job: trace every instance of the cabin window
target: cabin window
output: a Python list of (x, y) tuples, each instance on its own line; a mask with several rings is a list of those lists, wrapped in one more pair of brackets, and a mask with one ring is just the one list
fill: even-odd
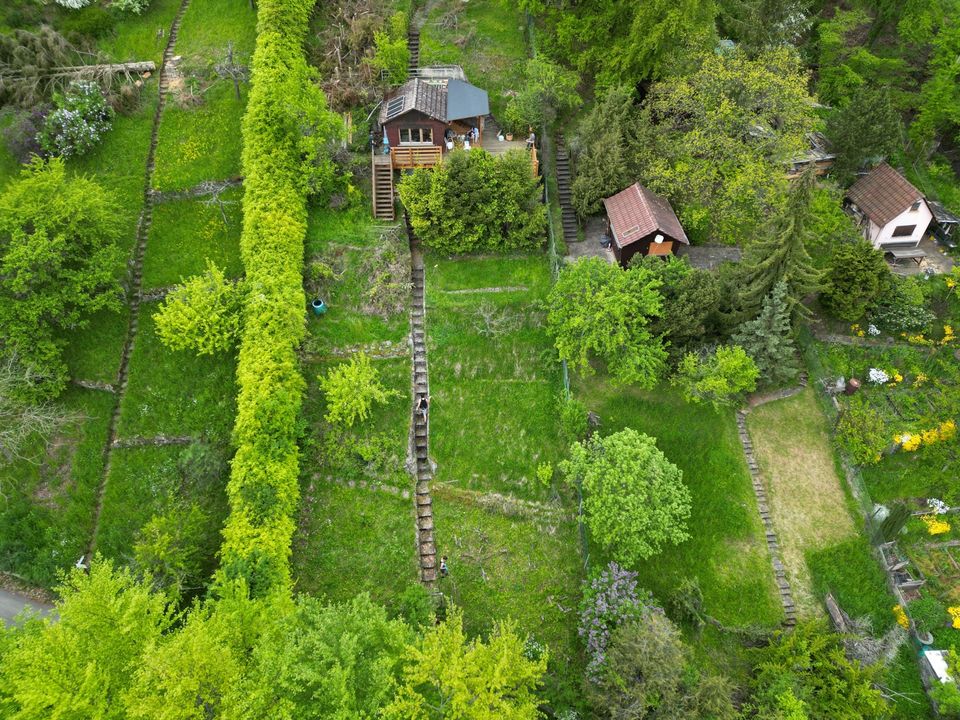
[(399, 132), (400, 144), (432, 144), (433, 140), (432, 133), (432, 128), (421, 128), (416, 127), (412, 128), (400, 128)]
[(912, 235), (917, 225), (911, 225), (909, 226), (897, 226), (892, 233), (892, 237), (908, 237)]
[(913, 211), (917, 211), (922, 203), (920, 202), (922, 201), (918, 200), (912, 204), (910, 210)]

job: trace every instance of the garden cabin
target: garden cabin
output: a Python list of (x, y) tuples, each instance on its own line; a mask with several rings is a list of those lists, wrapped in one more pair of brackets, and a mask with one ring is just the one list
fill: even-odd
[(603, 200), (607, 217), (607, 234), (611, 237), (614, 253), (621, 266), (626, 267), (636, 254), (664, 256), (676, 253), (679, 245), (689, 245), (689, 241), (678, 219), (668, 201), (640, 184), (636, 183), (611, 197)]
[(819, 177), (825, 176), (833, 166), (836, 157), (826, 137), (820, 131), (807, 134), (808, 150), (804, 155), (795, 158), (790, 161), (790, 168), (787, 175), (789, 179), (799, 177), (807, 167), (813, 166), (815, 174)]
[(876, 248), (893, 254), (895, 258), (915, 256), (910, 254), (922, 253), (917, 247), (924, 236), (933, 218), (933, 214), (922, 193), (900, 174), (886, 163), (881, 163), (868, 174), (857, 180), (847, 192), (846, 207), (857, 221), (866, 239)]
[[(409, 80), (384, 99), (380, 109), (379, 121), (384, 133), (384, 148), (389, 149), (394, 169), (434, 166), (441, 161), (443, 152), (454, 147), (470, 147), (465, 142), (480, 146), (483, 131), (484, 117), (489, 114), (489, 101), (487, 92), (470, 84), (459, 66), (444, 66), (433, 68), (421, 68), (416, 77)], [(470, 134), (475, 128), (477, 132), (471, 141)]]

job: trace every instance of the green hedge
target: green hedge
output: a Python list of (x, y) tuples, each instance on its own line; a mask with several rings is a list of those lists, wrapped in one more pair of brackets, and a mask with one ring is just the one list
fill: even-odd
[(243, 121), (244, 224), (241, 239), (241, 252), (248, 289), (237, 371), (238, 385), (237, 414), (234, 430), (235, 455), (228, 490), (231, 512), (225, 526), (221, 558), (221, 583), (243, 578), (254, 597), (290, 586), (289, 556), (298, 494), (298, 418), (304, 385), (296, 354), (305, 332), (305, 297), (302, 289), (303, 243), (306, 230), (306, 188), (303, 178), (303, 117), (327, 112), (302, 49), (314, 0), (259, 0), (257, 45), (252, 60), (252, 78), (247, 111)]

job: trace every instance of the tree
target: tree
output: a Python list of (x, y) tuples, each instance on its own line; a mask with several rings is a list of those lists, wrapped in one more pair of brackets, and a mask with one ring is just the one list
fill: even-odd
[(56, 394), (66, 383), (66, 367), (61, 358), (64, 343), (58, 336), (62, 330), (85, 327), (89, 315), (101, 309), (117, 310), (120, 306), (117, 275), (123, 261), (117, 242), (116, 206), (102, 187), (84, 176), (68, 177), (62, 160), (54, 158), (47, 162), (35, 159), (23, 169), (18, 179), (10, 183), (0, 197), (0, 353), (7, 357), (16, 355), (32, 375), (42, 379), (41, 393)]
[(409, 215), (412, 228), (425, 245), (446, 253), (511, 250), (538, 247), (543, 243), (546, 226), (546, 211), (540, 200), (541, 191), (538, 178), (532, 174), (529, 154), (523, 151), (515, 151), (496, 157), (478, 148), (468, 151), (455, 151), (448, 154), (442, 164), (432, 169), (418, 169), (403, 178), (398, 186), (398, 193)]
[(680, 388), (686, 401), (698, 403), (710, 402), (715, 409), (738, 402), (744, 393), (751, 392), (756, 388), (759, 371), (754, 361), (740, 346), (718, 346), (712, 356), (687, 352), (677, 370), (677, 374), (671, 382)]
[(885, 717), (889, 709), (880, 692), (874, 685), (878, 667), (863, 667), (858, 661), (846, 659), (841, 635), (827, 631), (817, 622), (803, 622), (790, 632), (778, 631), (769, 646), (757, 652), (753, 675), (754, 695), (746, 716), (758, 718), (781, 717), (808, 717), (812, 720), (866, 720), (870, 718)]
[(422, 638), (407, 650), (400, 687), (393, 701), (383, 710), (382, 717), (386, 720), (433, 719), (466, 720), (533, 720), (540, 716), (536, 691), (546, 670), (548, 657), (547, 652), (534, 661), (524, 655), (524, 640), (516, 634), (514, 624), (509, 622), (496, 624), (486, 642), (476, 638), (468, 642), (463, 630), (462, 612), (453, 609), (446, 621), (426, 631)]
[(820, 275), (814, 266), (805, 246), (811, 236), (811, 200), (815, 177), (809, 168), (796, 182), (789, 195), (787, 205), (774, 219), (765, 235), (747, 247), (743, 264), (742, 290), (740, 300), (745, 315), (752, 318), (761, 310), (764, 300), (780, 282), (786, 283), (786, 301), (794, 319), (809, 317), (810, 313), (802, 303), (803, 298), (820, 288)]
[(403, 83), (407, 79), (410, 59), (407, 34), (408, 30), (408, 23), (406, 14), (402, 12), (396, 12), (390, 18), (385, 28), (374, 32), (375, 53), (369, 61), (371, 66), (377, 70), (386, 73), (390, 83), (398, 85)]
[(66, 158), (86, 154), (96, 146), (111, 127), (114, 113), (98, 85), (89, 81), (72, 81), (64, 93), (53, 93), (54, 109), (47, 116), (38, 137), (39, 144), (46, 154), (55, 155)]
[(918, 143), (931, 143), (938, 134), (950, 138), (955, 142), (960, 141), (960, 64), (955, 60), (960, 54), (960, 23), (955, 21), (945, 24), (936, 35), (932, 43), (933, 49), (927, 67), (927, 78), (921, 88), (918, 114), (910, 129), (911, 137)]
[(591, 373), (590, 359), (594, 357), (606, 363), (615, 384), (636, 384), (649, 389), (656, 384), (665, 367), (666, 354), (661, 339), (653, 335), (650, 329), (651, 319), (661, 314), (662, 299), (658, 291), (660, 284), (645, 267), (625, 271), (599, 258), (585, 258), (563, 268), (547, 300), (547, 331), (553, 337), (560, 356), (582, 372)]
[[(152, 516), (140, 530), (133, 551), (135, 567), (146, 578), (151, 579), (153, 588), (167, 593), (174, 599), (203, 588), (205, 567), (203, 553), (205, 536), (212, 518), (196, 503), (175, 503), (162, 514)], [(215, 554), (216, 547), (208, 549)]]
[(239, 335), (244, 288), (242, 284), (230, 281), (214, 263), (208, 259), (205, 273), (188, 279), (169, 293), (160, 308), (154, 315), (158, 335), (163, 343), (172, 350), (192, 350), (199, 355), (211, 355), (232, 349)]
[(861, 86), (855, 90), (849, 103), (832, 111), (829, 116), (825, 133), (832, 144), (836, 157), (830, 172), (839, 184), (845, 187), (852, 183), (857, 173), (869, 159), (887, 159), (901, 148), (901, 136), (900, 119), (891, 102), (889, 90), (886, 86), (875, 88), (868, 86)]
[(559, 117), (578, 108), (583, 102), (576, 90), (580, 80), (577, 74), (562, 67), (544, 56), (528, 59), (523, 72), (523, 82), (520, 90), (510, 98), (505, 109), (505, 118), (508, 125), (514, 132), (525, 133), (529, 127), (539, 128), (546, 123), (551, 123)]
[(780, 206), (786, 189), (785, 168), (789, 161), (807, 151), (807, 135), (813, 128), (812, 100), (807, 91), (807, 77), (796, 56), (786, 49), (763, 52), (754, 60), (741, 51), (705, 54), (695, 72), (666, 78), (654, 84), (644, 106), (639, 129), (637, 165), (641, 182), (671, 200), (690, 237), (733, 243), (752, 236), (773, 208)]
[(57, 618), (44, 620), (41, 627), (23, 636), (15, 647), (8, 651), (0, 668), (4, 687), (18, 707), (18, 720), (47, 720), (52, 717), (75, 718), (126, 719), (123, 698), (146, 649), (154, 645), (172, 622), (165, 599), (134, 579), (129, 569), (115, 569), (112, 562), (97, 558), (91, 565), (89, 575), (76, 569), (66, 576), (58, 589)]
[(387, 390), (380, 381), (379, 373), (364, 352), (360, 351), (351, 357), (349, 361), (329, 370), (327, 374), (318, 378), (320, 386), (326, 396), (327, 406), (325, 420), (332, 424), (338, 424), (350, 427), (358, 420), (362, 422), (366, 420), (374, 403), (385, 403), (401, 394), (395, 390)]
[(780, 282), (774, 288), (770, 295), (765, 299), (759, 316), (740, 325), (731, 338), (731, 342), (743, 348), (756, 364), (761, 385), (777, 385), (785, 383), (793, 379), (797, 372), (797, 356), (793, 341), (789, 309), (786, 296), (787, 286), (785, 282)]
[(722, 10), (720, 19), (721, 27), (751, 56), (763, 51), (793, 44), (808, 30), (811, 24), (810, 13), (811, 0), (720, 0)]
[(562, 462), (559, 467), (569, 482), (580, 484), (584, 495), (584, 515), (592, 537), (619, 562), (633, 566), (656, 554), (666, 545), (679, 543), (687, 539), (686, 522), (690, 516), (691, 494), (682, 480), (682, 472), (666, 458), (657, 447), (653, 438), (628, 428), (603, 438), (596, 435), (584, 442), (571, 445), (571, 459)]
[(861, 319), (880, 297), (890, 289), (890, 273), (882, 253), (865, 240), (860, 239), (855, 242), (847, 242), (836, 244), (825, 277), (824, 287), (819, 297), (827, 310), (838, 318), (851, 322)]

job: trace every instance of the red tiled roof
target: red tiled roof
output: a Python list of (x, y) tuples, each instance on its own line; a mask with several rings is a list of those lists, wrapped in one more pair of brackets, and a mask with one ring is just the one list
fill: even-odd
[(638, 183), (631, 186), (611, 197), (603, 200), (615, 239), (621, 248), (643, 238), (657, 230), (673, 239), (689, 246), (689, 242), (679, 221), (668, 201)]
[(886, 163), (881, 163), (865, 176), (857, 180), (847, 192), (847, 197), (874, 223), (882, 228), (907, 209), (918, 200), (924, 200), (924, 195), (900, 174)]

